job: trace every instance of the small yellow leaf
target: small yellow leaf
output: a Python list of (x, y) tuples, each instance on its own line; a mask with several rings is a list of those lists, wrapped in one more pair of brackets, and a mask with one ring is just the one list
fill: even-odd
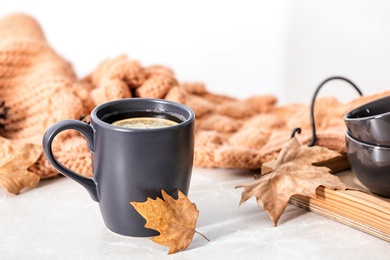
[(198, 233), (195, 229), (199, 213), (195, 204), (190, 202), (188, 198), (183, 193), (179, 191), (177, 200), (168, 195), (164, 190), (161, 190), (163, 200), (159, 198), (155, 200), (148, 198), (146, 202), (130, 202), (139, 213), (145, 218), (147, 222), (145, 225), (146, 228), (150, 228), (158, 231), (161, 235), (151, 238), (156, 243), (171, 247), (168, 254), (172, 254), (185, 249), (189, 246), (192, 241), (194, 233)]

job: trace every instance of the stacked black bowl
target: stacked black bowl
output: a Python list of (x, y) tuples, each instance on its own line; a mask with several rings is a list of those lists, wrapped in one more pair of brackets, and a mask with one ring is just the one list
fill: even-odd
[(363, 105), (349, 112), (344, 118), (348, 130), (346, 133), (346, 141), (348, 158), (353, 172), (359, 181), (367, 187), (373, 193), (385, 197), (390, 197), (390, 95)]

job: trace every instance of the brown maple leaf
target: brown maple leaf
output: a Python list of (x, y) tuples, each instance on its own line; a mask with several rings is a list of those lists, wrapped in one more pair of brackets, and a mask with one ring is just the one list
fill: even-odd
[(29, 143), (25, 144), (18, 144), (10, 140), (4, 138), (0, 138), (0, 186), (3, 186), (9, 192), (13, 194), (18, 194), (23, 188), (28, 187), (33, 188), (39, 183), (40, 177), (32, 172), (27, 169), (34, 164), (42, 153), (42, 149), (40, 145), (33, 144)]
[(319, 186), (323, 186), (329, 189), (337, 190), (354, 189), (349, 187), (338, 177), (331, 174), (329, 168), (314, 166), (313, 164), (329, 160), (336, 157), (340, 156), (340, 154), (325, 147), (300, 145), (295, 137), (285, 144), (278, 156), (274, 170), (251, 183), (237, 186), (236, 188), (244, 188), (241, 200), (240, 205), (249, 199), (250, 197), (255, 196), (259, 206), (263, 203), (263, 208), (268, 214), (275, 226), (283, 213), (292, 195), (297, 194), (310, 197), (316, 197), (316, 190)]
[(145, 218), (147, 222), (145, 225), (146, 228), (150, 228), (159, 231), (160, 235), (152, 238), (151, 240), (156, 243), (170, 247), (168, 254), (172, 254), (185, 249), (191, 244), (194, 234), (197, 233), (201, 235), (208, 240), (207, 238), (195, 230), (196, 224), (198, 218), (199, 212), (197, 209), (195, 204), (190, 202), (189, 200), (182, 192), (178, 191), (178, 199), (176, 200), (170, 196), (163, 190), (161, 190), (163, 199), (159, 198), (155, 200), (148, 198), (146, 202), (130, 202), (141, 216)]

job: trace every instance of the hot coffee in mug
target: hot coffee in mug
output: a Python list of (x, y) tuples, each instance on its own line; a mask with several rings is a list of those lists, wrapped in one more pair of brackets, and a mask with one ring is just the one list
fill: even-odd
[[(176, 198), (178, 189), (187, 195), (190, 183), (193, 162), (194, 140), (194, 123), (195, 115), (191, 109), (181, 104), (164, 100), (155, 99), (131, 98), (108, 102), (98, 106), (92, 111), (90, 124), (75, 120), (63, 120), (50, 127), (46, 132), (43, 139), (43, 145), (46, 156), (52, 165), (62, 174), (74, 180), (86, 188), (93, 200), (98, 202), (103, 219), (108, 229), (119, 234), (131, 236), (156, 236), (158, 232), (144, 227), (146, 221), (129, 203), (134, 201), (143, 202), (150, 198), (154, 199), (161, 196), (162, 189)], [(81, 176), (57, 161), (52, 152), (52, 141), (61, 131), (73, 129), (84, 135), (92, 154), (93, 178), (88, 178)]]
[(122, 114), (112, 115), (104, 119), (106, 121), (113, 125), (128, 128), (148, 129), (157, 128), (161, 128), (176, 125), (183, 121), (178, 117), (173, 116), (160, 111), (159, 112), (145, 111), (137, 111), (135, 112), (130, 112)]
[(129, 118), (116, 121), (112, 123), (113, 125), (128, 128), (141, 128), (146, 129), (155, 128), (159, 128), (172, 126), (178, 124), (177, 122), (171, 120), (160, 118), (143, 117), (137, 118), (139, 117), (135, 118)]

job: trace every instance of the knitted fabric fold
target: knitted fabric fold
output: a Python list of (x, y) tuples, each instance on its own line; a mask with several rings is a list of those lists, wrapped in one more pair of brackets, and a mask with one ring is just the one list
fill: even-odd
[[(64, 119), (79, 119), (89, 114), (96, 105), (112, 100), (135, 97), (142, 97), (166, 99), (184, 104), (193, 109), (196, 116), (194, 165), (200, 167), (238, 168), (245, 169), (260, 169), (263, 163), (275, 159), (283, 144), (289, 140), (292, 130), (297, 127), (302, 128), (302, 134), (296, 136), (304, 145), (311, 141), (310, 113), (309, 104), (292, 104), (278, 106), (276, 97), (269, 95), (252, 96), (244, 99), (212, 93), (200, 82), (187, 83), (179, 82), (172, 69), (162, 66), (143, 66), (139, 61), (133, 60), (124, 55), (102, 61), (89, 75), (82, 79), (77, 77), (70, 63), (57, 54), (46, 41), (44, 33), (36, 20), (30, 16), (23, 14), (13, 14), (0, 19), (0, 99), (8, 107), (7, 118), (1, 123), (6, 126), (0, 131), (1, 136), (15, 142), (41, 144), (44, 131), (54, 123)], [(390, 91), (369, 96), (359, 97), (346, 103), (341, 102), (335, 97), (318, 98), (315, 105), (315, 114), (317, 134), (317, 145), (324, 146), (342, 153), (346, 153), (344, 115), (353, 108), (383, 96), (390, 95)], [(53, 145), (53, 150), (59, 161), (74, 171), (86, 176), (92, 176), (91, 157), (85, 139), (75, 131), (67, 131), (57, 137)], [(58, 173), (43, 156), (29, 169), (43, 179), (54, 176)]]
[[(93, 104), (89, 100), (89, 93), (85, 84), (79, 83), (71, 65), (54, 51), (47, 42), (40, 26), (36, 20), (29, 16), (22, 14), (13, 14), (0, 19), (0, 98), (8, 106), (7, 117), (4, 122), (5, 126), (0, 135), (15, 142), (41, 144), (43, 134), (49, 126), (62, 119), (77, 119), (89, 112), (90, 108)], [(86, 154), (72, 155), (63, 145), (64, 141), (77, 143), (86, 142), (74, 133), (68, 133), (57, 137), (52, 149), (56, 152), (59, 160), (67, 166), (72, 166), (82, 174), (89, 174), (84, 169), (86, 165), (91, 165), (85, 160), (79, 160)], [(44, 178), (58, 174), (48, 163), (42, 155), (39, 160), (30, 170)]]

